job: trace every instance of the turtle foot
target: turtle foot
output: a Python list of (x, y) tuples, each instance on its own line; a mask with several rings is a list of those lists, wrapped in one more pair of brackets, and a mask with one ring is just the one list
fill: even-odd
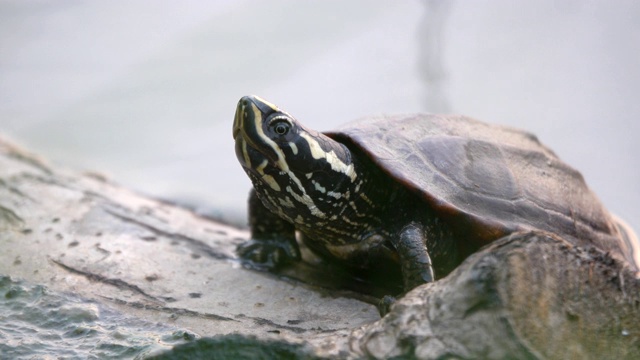
[(248, 260), (260, 267), (272, 269), (278, 268), (300, 260), (300, 253), (298, 248), (287, 241), (277, 240), (263, 240), (253, 239), (237, 246), (237, 254), (244, 260)]
[(383, 317), (389, 312), (392, 305), (396, 302), (396, 298), (392, 296), (388, 295), (385, 295), (379, 302), (377, 306), (380, 316)]

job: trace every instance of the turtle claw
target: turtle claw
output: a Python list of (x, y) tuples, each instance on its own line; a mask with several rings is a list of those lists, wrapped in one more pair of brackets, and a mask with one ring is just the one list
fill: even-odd
[(391, 306), (396, 302), (396, 298), (392, 296), (388, 295), (385, 295), (379, 302), (377, 306), (380, 316), (383, 317), (388, 313), (389, 313)]
[(248, 260), (262, 267), (274, 269), (287, 265), (300, 260), (300, 253), (297, 246), (292, 246), (289, 242), (280, 240), (261, 240), (253, 239), (237, 246), (237, 254), (243, 259)]

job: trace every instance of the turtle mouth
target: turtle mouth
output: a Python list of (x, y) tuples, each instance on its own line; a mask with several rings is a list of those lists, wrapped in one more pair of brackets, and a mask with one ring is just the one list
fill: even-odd
[(251, 103), (247, 99), (243, 98), (239, 101), (235, 114), (232, 133), (235, 143), (235, 148), (237, 159), (245, 169), (255, 171), (254, 165), (260, 163), (264, 157), (256, 143), (252, 141), (252, 137), (247, 132), (247, 128), (250, 127), (253, 133), (257, 133), (255, 126), (255, 115), (249, 111), (251, 111), (250, 107)]
[(241, 130), (239, 126), (236, 121), (234, 121), (233, 130), (233, 138), (236, 142), (237, 141), (237, 137)]
[(256, 96), (245, 96), (239, 100), (235, 114), (232, 132), (233, 137), (236, 143), (236, 152), (238, 159), (244, 167), (254, 168), (262, 164), (265, 159), (272, 163), (277, 162), (279, 158), (277, 146), (265, 133), (263, 128), (265, 122), (281, 111), (276, 106)]
[(238, 137), (241, 133), (244, 138), (243, 126), (246, 116), (245, 103), (242, 98), (239, 102), (237, 106), (234, 118), (233, 127), (233, 139), (238, 142)]
[(232, 133), (235, 143), (236, 157), (244, 168), (255, 173), (261, 173), (260, 169), (265, 169), (266, 163), (271, 164), (277, 159), (277, 154), (265, 143), (269, 140), (265, 135), (263, 129), (263, 122), (267, 119), (269, 115), (279, 110), (275, 106), (256, 96), (245, 96), (239, 100), (236, 110), (233, 124)]

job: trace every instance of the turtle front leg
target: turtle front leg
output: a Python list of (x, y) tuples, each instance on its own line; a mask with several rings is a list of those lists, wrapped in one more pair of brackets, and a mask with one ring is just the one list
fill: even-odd
[[(404, 291), (407, 292), (420, 285), (434, 281), (434, 273), (431, 260), (427, 250), (424, 232), (422, 225), (412, 222), (406, 226), (400, 231), (395, 244), (400, 260), (403, 280)], [(388, 312), (390, 307), (397, 300), (392, 296), (384, 296), (377, 307), (382, 317)]]
[(248, 207), (249, 226), (251, 231), (251, 239), (248, 241), (238, 246), (237, 251), (241, 258), (272, 268), (276, 268), (301, 259), (299, 248), (295, 239), (295, 229), (293, 225), (274, 214), (262, 204), (261, 200), (257, 196), (255, 190), (252, 189), (249, 196)]

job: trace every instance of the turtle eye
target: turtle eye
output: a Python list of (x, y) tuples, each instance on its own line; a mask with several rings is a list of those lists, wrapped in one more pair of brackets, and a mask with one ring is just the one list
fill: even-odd
[(291, 125), (288, 121), (283, 119), (278, 119), (280, 120), (273, 121), (270, 125), (270, 126), (274, 133), (280, 136), (283, 136), (289, 133), (291, 126)]
[(284, 135), (289, 132), (289, 128), (288, 124), (282, 123), (280, 123), (275, 126), (275, 132), (280, 135)]

